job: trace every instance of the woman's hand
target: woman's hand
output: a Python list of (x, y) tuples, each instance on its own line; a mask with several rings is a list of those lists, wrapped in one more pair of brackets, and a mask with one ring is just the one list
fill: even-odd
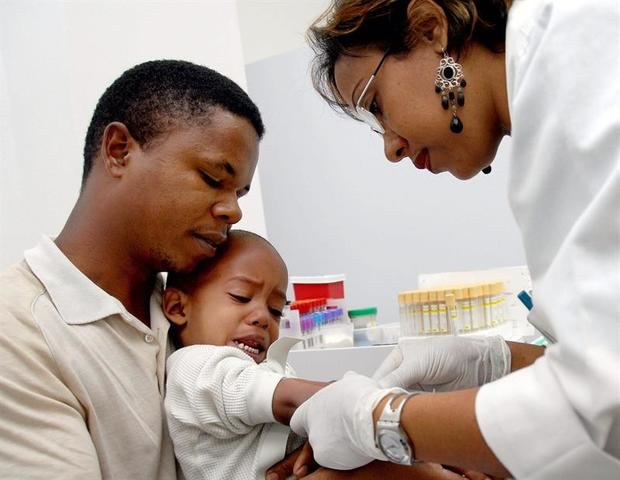
[(372, 414), (377, 403), (388, 394), (394, 392), (403, 393), (403, 389), (381, 389), (375, 381), (367, 377), (349, 371), (342, 379), (325, 387), (300, 406), (291, 419), (290, 426), (297, 434), (307, 437), (314, 451), (314, 457), (317, 463), (325, 467), (341, 470), (350, 470), (364, 465), (375, 459), (386, 460), (385, 456), (376, 446), (374, 440), (374, 424)]
[(411, 390), (434, 391), (445, 391), (458, 390), (476, 387), (495, 380), (510, 372), (511, 364), (511, 352), (505, 341), (500, 337), (459, 337), (448, 336), (419, 339), (403, 339), (388, 356), (373, 376), (381, 387), (398, 387)]

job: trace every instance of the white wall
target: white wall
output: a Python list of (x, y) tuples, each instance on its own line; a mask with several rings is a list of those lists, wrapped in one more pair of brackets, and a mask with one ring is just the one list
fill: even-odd
[(416, 288), (418, 273), (478, 270), (525, 264), (525, 259), (519, 233), (507, 201), (508, 140), (499, 150), (491, 176), (480, 175), (466, 183), (446, 174), (434, 176), (414, 168), (408, 160), (393, 165), (384, 159), (382, 140), (366, 126), (333, 112), (312, 88), (308, 72), (311, 51), (306, 47), (255, 62), (247, 67), (248, 90), (262, 112), (268, 130), (262, 146), (263, 157), (258, 167), (261, 173), (266, 222), (270, 240), (279, 250), (288, 265), (290, 275), (346, 274), (346, 300), (349, 308), (379, 307), (379, 322), (385, 323), (398, 320), (397, 292)]
[[(127, 68), (146, 60), (168, 58), (184, 59), (209, 66), (228, 76), (245, 88), (244, 63), (236, 2), (229, 0), (189, 1), (103, 0), (61, 1), (3, 0), (0, 4), (0, 269), (21, 258), (23, 250), (35, 244), (42, 232), (54, 235), (59, 232), (77, 197), (81, 178), (83, 139), (97, 100), (107, 86)], [(256, 176), (250, 193), (242, 202), (244, 213), (243, 227), (266, 235), (259, 180)]]
[(237, 0), (243, 50), (246, 63), (249, 64), (305, 46), (305, 33), (309, 25), (326, 9), (330, 2), (329, 0)]

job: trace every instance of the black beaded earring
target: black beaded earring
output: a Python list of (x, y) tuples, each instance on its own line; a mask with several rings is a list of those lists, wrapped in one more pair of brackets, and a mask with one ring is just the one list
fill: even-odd
[(443, 56), (438, 67), (435, 82), (435, 92), (441, 95), (441, 101), (442, 107), (446, 110), (451, 107), (452, 111), (452, 119), (450, 123), (450, 130), (454, 133), (460, 133), (463, 129), (463, 123), (456, 114), (457, 106), (463, 107), (465, 102), (463, 88), (467, 85), (463, 75), (463, 67), (444, 51)]

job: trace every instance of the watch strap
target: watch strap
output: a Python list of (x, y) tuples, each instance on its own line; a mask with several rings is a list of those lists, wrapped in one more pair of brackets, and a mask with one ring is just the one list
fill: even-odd
[[(380, 416), (376, 423), (375, 434), (375, 442), (378, 448), (382, 449), (379, 443), (379, 438), (382, 429), (388, 429), (399, 433), (402, 439), (409, 447), (411, 464), (416, 463), (415, 450), (413, 444), (404, 430), (401, 425), (401, 417), (405, 404), (413, 397), (423, 392), (412, 392), (410, 393), (393, 395), (386, 403)], [(395, 401), (404, 396), (406, 397), (395, 407), (392, 406)]]

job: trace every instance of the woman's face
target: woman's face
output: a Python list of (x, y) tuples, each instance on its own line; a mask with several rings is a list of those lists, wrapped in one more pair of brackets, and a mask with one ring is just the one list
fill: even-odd
[[(464, 126), (462, 133), (455, 134), (449, 128), (452, 117), (451, 110), (444, 110), (441, 105), (441, 96), (435, 92), (435, 76), (441, 57), (441, 51), (422, 43), (407, 54), (387, 56), (371, 86), (364, 96), (361, 106), (375, 113), (385, 130), (384, 138), (385, 154), (388, 160), (396, 162), (408, 157), (417, 168), (426, 169), (433, 173), (448, 171), (461, 180), (471, 178), (491, 163), (504, 132), (495, 106), (493, 88), (484, 83), (489, 81), (484, 73), (485, 65), (484, 56), (493, 55), (473, 46), (467, 57), (460, 59), (467, 85), (463, 90), (465, 97), (465, 105), (457, 108), (457, 113)], [(383, 52), (372, 48), (358, 51), (359, 56), (340, 56), (335, 65), (335, 77), (338, 91), (352, 109), (373, 72), (383, 56)]]

